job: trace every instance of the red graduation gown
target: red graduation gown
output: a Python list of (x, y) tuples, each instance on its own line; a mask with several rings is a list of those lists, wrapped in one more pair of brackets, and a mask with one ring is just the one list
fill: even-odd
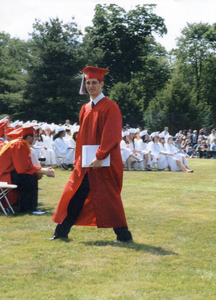
[[(90, 103), (83, 105), (80, 114), (80, 127), (77, 139), (76, 148), (75, 167), (67, 182), (52, 220), (57, 223), (61, 224), (67, 215), (67, 208), (71, 199), (81, 184), (85, 174), (88, 172), (88, 176), (90, 191), (82, 210), (75, 225), (96, 226), (100, 228), (105, 228), (122, 227), (127, 226), (124, 210), (120, 194), (121, 193), (123, 177), (123, 165), (120, 151), (120, 147), (122, 124), (122, 119), (120, 111), (117, 104), (104, 96), (92, 109)], [(103, 167), (99, 169), (85, 168), (81, 168), (82, 152), (82, 145), (100, 145), (96, 155), (99, 160), (106, 158), (110, 153), (111, 157), (111, 163), (110, 167)]]
[(2, 140), (0, 138), (0, 151), (2, 149), (5, 144), (6, 146), (6, 143)]
[[(32, 175), (36, 172), (42, 168), (32, 164), (32, 160), (31, 160), (29, 147), (26, 141), (21, 139), (18, 139), (11, 144), (7, 150), (0, 155), (0, 181), (4, 181), (10, 183), (11, 183), (11, 179), (10, 172), (14, 170), (16, 170), (17, 173), (22, 174), (27, 174)], [(9, 201), (10, 199), (10, 204), (12, 205), (16, 204), (18, 193), (17, 195), (17, 190), (12, 190), (8, 195)], [(4, 206), (7, 207), (6, 203), (3, 203)]]

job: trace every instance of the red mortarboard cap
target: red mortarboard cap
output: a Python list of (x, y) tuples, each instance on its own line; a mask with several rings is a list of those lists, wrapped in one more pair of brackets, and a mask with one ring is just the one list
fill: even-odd
[(15, 129), (12, 131), (7, 133), (6, 135), (9, 141), (19, 138), (22, 136), (22, 128), (18, 128), (20, 129)]
[(0, 122), (0, 138), (5, 132), (5, 128), (6, 124), (10, 121), (9, 120), (5, 120), (5, 121)]
[(86, 73), (87, 74), (86, 76), (86, 80), (90, 79), (94, 79), (95, 78), (99, 80), (103, 81), (103, 77), (108, 71), (109, 73), (109, 70), (96, 67), (88, 66), (86, 67), (82, 70), (82, 73)]
[(23, 137), (29, 135), (33, 135), (31, 134), (36, 133), (36, 131), (33, 126), (28, 126), (30, 127), (23, 127), (22, 130), (22, 135)]
[(7, 127), (5, 131), (5, 133), (6, 135), (15, 130), (14, 129), (13, 127)]

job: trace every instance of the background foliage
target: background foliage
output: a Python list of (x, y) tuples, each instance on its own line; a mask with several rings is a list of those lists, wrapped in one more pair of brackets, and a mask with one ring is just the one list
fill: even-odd
[(155, 41), (155, 35), (163, 36), (167, 31), (164, 19), (154, 13), (155, 5), (139, 5), (127, 12), (116, 4), (106, 5), (97, 4), (94, 9), (93, 26), (87, 27), (83, 36), (73, 19), (70, 23), (65, 24), (57, 18), (44, 23), (40, 20), (35, 20), (33, 30), (28, 41), (23, 41), (17, 38), (11, 38), (9, 34), (0, 32), (0, 117), (7, 114), (14, 120), (19, 119), (25, 120), (32, 119), (50, 122), (63, 122), (68, 118), (73, 122), (77, 121), (81, 105), (89, 100), (87, 96), (79, 96), (78, 92), (81, 79), (80, 72), (87, 64), (109, 69), (110, 71), (105, 77), (106, 86), (104, 93), (118, 103), (122, 112), (124, 125), (128, 122), (132, 127), (140, 126), (151, 131), (162, 130), (164, 126), (170, 127), (170, 132), (174, 133), (181, 129), (199, 129), (204, 123), (210, 129), (216, 125), (216, 23), (212, 25), (203, 23), (186, 24), (177, 40), (176, 48), (168, 53), (162, 46)]

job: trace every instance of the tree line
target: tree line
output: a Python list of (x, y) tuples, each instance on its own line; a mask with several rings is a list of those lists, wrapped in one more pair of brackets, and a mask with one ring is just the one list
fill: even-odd
[(12, 119), (33, 120), (62, 123), (68, 118), (74, 122), (78, 120), (79, 112), (81, 105), (88, 101), (88, 95), (78, 95), (81, 79), (81, 70), (87, 65), (92, 65), (111, 70), (105, 77), (105, 94), (118, 103), (122, 113), (124, 126), (127, 122), (134, 127), (140, 126), (151, 131), (159, 130), (166, 126), (174, 133), (181, 129), (199, 129), (204, 123), (209, 129), (216, 126), (216, 23), (212, 25), (201, 23), (186, 24), (177, 40), (176, 48), (169, 52), (160, 44), (156, 42), (155, 35), (164, 36), (167, 32), (165, 20), (154, 13), (155, 5), (139, 5), (127, 12), (116, 4), (104, 5), (99, 4), (95, 6), (95, 11), (92, 22), (93, 26), (86, 27), (83, 35), (74, 20), (65, 24), (57, 18), (44, 22), (36, 19), (28, 41), (12, 38), (6, 32), (0, 32), (0, 118), (8, 114)]

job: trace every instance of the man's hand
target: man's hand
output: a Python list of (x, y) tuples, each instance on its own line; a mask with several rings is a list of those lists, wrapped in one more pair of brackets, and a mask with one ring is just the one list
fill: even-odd
[(55, 172), (53, 168), (52, 167), (48, 167), (47, 170), (46, 174), (48, 178), (49, 177), (55, 177), (55, 173), (53, 172)]
[(93, 169), (98, 169), (102, 167), (102, 160), (99, 160), (96, 158), (90, 163), (89, 167), (93, 167)]

